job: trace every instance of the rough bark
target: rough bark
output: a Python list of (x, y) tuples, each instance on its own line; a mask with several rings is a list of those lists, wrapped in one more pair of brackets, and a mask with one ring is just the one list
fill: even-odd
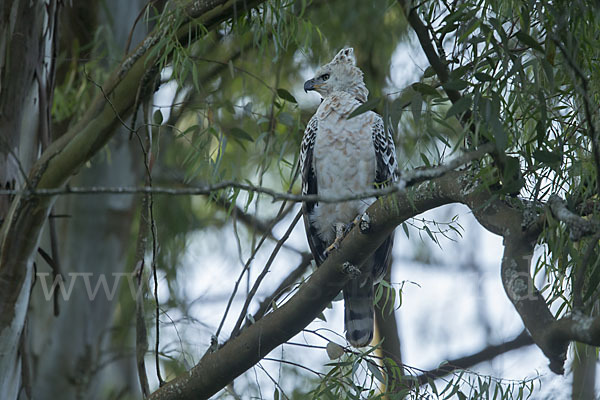
[[(72, 295), (67, 299), (59, 295), (60, 315), (53, 317), (51, 303), (44, 294), (40, 284), (43, 278), (50, 287), (51, 276), (40, 277), (32, 295), (30, 315), (32, 364), (32, 398), (62, 398), (66, 399), (85, 398), (96, 399), (102, 387), (138, 395), (138, 388), (131, 376), (135, 377), (135, 368), (129, 357), (124, 357), (122, 370), (118, 368), (97, 369), (119, 349), (119, 344), (113, 341), (113, 330), (109, 327), (119, 296), (119, 291), (110, 299), (101, 287), (94, 299), (90, 299), (82, 274), (76, 277), (73, 273), (87, 273), (93, 290), (103, 275), (111, 291), (118, 274), (124, 272), (130, 225), (136, 204), (133, 196), (108, 196), (60, 198), (54, 208), (55, 213), (70, 216), (60, 220), (60, 258), (66, 286), (75, 278)], [(135, 157), (140, 151), (137, 142), (127, 140), (128, 131), (122, 127), (117, 130), (117, 138), (109, 144), (110, 163), (102, 153), (93, 159), (90, 166), (72, 180), (73, 184), (93, 183), (99, 185), (118, 183), (126, 186), (142, 182), (143, 168), (141, 157)], [(87, 15), (95, 13), (98, 25), (113, 20), (117, 29), (114, 36), (116, 46), (123, 49), (135, 18), (146, 3), (140, 0), (127, 3), (113, 0), (107, 2), (105, 10), (110, 10), (112, 15), (104, 15), (97, 2), (88, 2), (86, 9), (64, 9), (76, 22), (64, 21), (70, 31), (79, 19), (79, 11)], [(145, 24), (136, 29), (135, 41), (142, 40)], [(38, 262), (38, 272), (46, 272), (43, 262)], [(121, 278), (119, 287), (127, 286), (126, 278)], [(97, 25), (88, 25), (86, 30), (93, 32)], [(121, 353), (127, 354), (127, 350), (121, 348)]]
[[(57, 10), (57, 1), (50, 1), (47, 5), (43, 2), (33, 2), (25, 0), (4, 1), (0, 9), (0, 187), (23, 187), (25, 183), (24, 171), (28, 171), (37, 158), (42, 135), (47, 134), (47, 125), (49, 114), (48, 97), (50, 76), (54, 59), (44, 57), (52, 54), (55, 28), (54, 23)], [(0, 393), (7, 399), (15, 399), (21, 386), (21, 361), (18, 353), (21, 334), (23, 330), (32, 278), (31, 264), (33, 253), (25, 254), (18, 248), (7, 249), (2, 246), (0, 259), (6, 260), (0, 267), (0, 336)], [(11, 218), (10, 207), (11, 197), (0, 195), (0, 224)], [(23, 268), (21, 263), (13, 263), (12, 255), (26, 256), (30, 268)], [(25, 234), (15, 236), (16, 242), (24, 239)], [(0, 242), (5, 237), (0, 230)]]

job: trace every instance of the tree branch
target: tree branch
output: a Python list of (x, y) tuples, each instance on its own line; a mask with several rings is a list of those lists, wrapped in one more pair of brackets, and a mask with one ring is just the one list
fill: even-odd
[(362, 234), (358, 228), (352, 229), (343, 241), (339, 250), (332, 252), (326, 260), (285, 304), (265, 316), (230, 340), (215, 352), (206, 354), (189, 372), (176, 378), (152, 394), (151, 399), (200, 399), (210, 397), (261, 359), (277, 346), (287, 341), (310, 323), (339, 292), (352, 276), (348, 271), (350, 265), (358, 267), (367, 259), (399, 223), (423, 211), (455, 201), (448, 194), (457, 189), (455, 182), (458, 173), (451, 173), (421, 186), (416, 189), (416, 194), (410, 198), (406, 191), (402, 191), (392, 198), (381, 199), (368, 208), (372, 227), (367, 234)]
[(418, 376), (417, 380), (420, 385), (427, 384), (429, 380), (439, 378), (449, 374), (456, 370), (467, 369), (485, 361), (489, 361), (502, 354), (522, 347), (534, 344), (534, 342), (530, 335), (525, 330), (515, 338), (498, 345), (491, 345), (474, 354), (452, 360), (448, 360), (448, 362), (438, 368), (427, 371)]
[[(113, 135), (122, 118), (131, 113), (135, 99), (130, 93), (136, 93), (140, 81), (148, 69), (154, 65), (164, 50), (152, 52), (162, 36), (160, 29), (147, 37), (130, 56), (125, 59), (113, 72), (89, 107), (85, 115), (65, 134), (51, 144), (32, 168), (29, 177), (35, 189), (54, 189), (62, 186), (96, 153), (104, 146)], [(38, 246), (42, 229), (55, 199), (51, 197), (35, 197), (20, 195), (15, 198), (0, 231), (0, 332), (11, 324), (15, 318), (19, 319), (24, 318), (25, 309), (16, 310), (15, 305), (32, 266), (32, 257)], [(265, 0), (208, 0), (190, 2), (191, 7), (188, 15), (204, 25), (207, 30), (213, 30), (222, 22), (235, 14), (251, 9)], [(185, 19), (178, 30), (180, 42), (188, 44), (190, 40), (196, 40), (204, 34), (197, 29), (188, 29), (192, 19)]]
[(548, 205), (554, 217), (560, 221), (566, 224), (570, 231), (570, 239), (573, 241), (578, 241), (583, 237), (594, 234), (599, 231), (599, 225), (593, 221), (585, 219), (567, 209), (565, 201), (555, 194), (552, 194), (548, 200)]
[(487, 143), (474, 150), (463, 154), (443, 164), (428, 168), (423, 168), (402, 172), (401, 179), (397, 184), (378, 189), (373, 189), (347, 196), (298, 195), (287, 192), (281, 192), (261, 186), (233, 181), (226, 181), (194, 187), (174, 188), (154, 186), (134, 187), (73, 187), (67, 186), (60, 188), (41, 188), (19, 190), (13, 189), (0, 189), (0, 195), (8, 194), (29, 197), (50, 197), (60, 195), (121, 194), (143, 194), (184, 195), (208, 195), (220, 190), (229, 189), (238, 189), (250, 192), (265, 194), (275, 200), (285, 200), (297, 202), (308, 201), (316, 201), (324, 203), (334, 203), (351, 200), (356, 200), (383, 196), (399, 192), (406, 186), (410, 186), (442, 176), (446, 173), (482, 157), (493, 150), (493, 144)]

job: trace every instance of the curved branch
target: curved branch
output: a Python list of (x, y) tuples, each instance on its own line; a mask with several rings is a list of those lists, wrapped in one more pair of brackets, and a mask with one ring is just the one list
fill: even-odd
[(548, 198), (548, 204), (554, 217), (560, 221), (566, 224), (570, 231), (570, 239), (573, 241), (577, 241), (586, 236), (591, 235), (599, 231), (599, 225), (590, 220), (585, 219), (569, 210), (566, 205), (565, 201), (558, 196), (554, 194)]
[(491, 345), (476, 353), (466, 356), (451, 360), (439, 367), (425, 372), (418, 376), (417, 380), (421, 385), (426, 384), (432, 379), (440, 378), (457, 370), (470, 368), (477, 364), (491, 360), (500, 355), (510, 351), (534, 344), (534, 342), (529, 334), (525, 330), (514, 339), (497, 345)]
[[(162, 36), (160, 31), (156, 31), (147, 37), (113, 72), (81, 120), (66, 133), (49, 146), (32, 169), (29, 176), (33, 189), (52, 189), (61, 187), (96, 153), (103, 147), (114, 134), (121, 120), (131, 112), (135, 101), (135, 94), (142, 78), (148, 69), (152, 68), (164, 51), (153, 51)], [(0, 231), (0, 333), (14, 322), (24, 319), (29, 294), (22, 294), (25, 282), (31, 274), (33, 255), (37, 248), (43, 226), (55, 199), (54, 197), (34, 197), (23, 194), (17, 196), (13, 202)], [(189, 39), (197, 40), (204, 34), (194, 29), (187, 30), (190, 24), (201, 23), (209, 30), (215, 29), (220, 23), (233, 16), (257, 6), (265, 0), (197, 0), (189, 2), (188, 19), (184, 20), (178, 30), (181, 34), (181, 42), (189, 45)], [(16, 310), (16, 305), (21, 293), (25, 306)]]
[(176, 378), (152, 394), (151, 399), (188, 399), (207, 398), (218, 392), (224, 386), (251, 367), (276, 347), (291, 338), (314, 320), (352, 277), (357, 268), (366, 260), (400, 223), (418, 214), (445, 204), (456, 202), (468, 203), (470, 198), (481, 188), (478, 183), (473, 183), (469, 172), (450, 172), (443, 176), (421, 184), (410, 190), (403, 190), (395, 195), (380, 199), (367, 209), (370, 219), (370, 226), (366, 234), (356, 227), (343, 240), (339, 249), (333, 252), (304, 285), (283, 305), (244, 330), (236, 337), (232, 338), (215, 352), (206, 354), (198, 364), (187, 373)]

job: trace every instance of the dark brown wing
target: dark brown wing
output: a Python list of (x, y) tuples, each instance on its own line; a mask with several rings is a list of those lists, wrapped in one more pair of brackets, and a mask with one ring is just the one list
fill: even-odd
[[(300, 159), (300, 171), (302, 178), (302, 195), (318, 194), (316, 173), (314, 169), (313, 160), (313, 153), (315, 141), (318, 129), (318, 122), (317, 118), (313, 116), (307, 125), (304, 134), (301, 146)], [(314, 226), (311, 222), (310, 216), (313, 212), (316, 202), (303, 202), (302, 205), (303, 216), (308, 242), (316, 262), (319, 266), (324, 260), (324, 251), (326, 248), (326, 243), (320, 239)]]

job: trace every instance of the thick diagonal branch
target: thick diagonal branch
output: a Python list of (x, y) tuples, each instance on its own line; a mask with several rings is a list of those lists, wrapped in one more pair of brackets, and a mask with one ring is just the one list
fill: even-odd
[[(50, 145), (32, 169), (28, 177), (35, 189), (49, 189), (61, 187), (96, 153), (106, 144), (116, 131), (116, 127), (131, 113), (135, 100), (135, 94), (142, 78), (148, 69), (163, 55), (161, 51), (153, 51), (161, 36), (156, 31), (146, 38), (114, 71), (88, 109), (85, 115), (66, 133)], [(35, 197), (20, 195), (15, 198), (0, 231), (0, 332), (15, 320), (15, 305), (32, 264), (33, 255), (37, 248), (42, 228), (47, 218), (55, 198), (51, 197)], [(192, 18), (201, 23), (209, 30), (213, 30), (222, 22), (263, 2), (265, 0), (199, 0), (190, 3), (189, 19), (183, 21), (177, 32), (181, 32), (181, 43), (188, 43), (190, 39), (195, 40), (201, 37), (203, 33), (188, 28)], [(22, 309), (18, 311), (21, 315), (26, 311)]]

